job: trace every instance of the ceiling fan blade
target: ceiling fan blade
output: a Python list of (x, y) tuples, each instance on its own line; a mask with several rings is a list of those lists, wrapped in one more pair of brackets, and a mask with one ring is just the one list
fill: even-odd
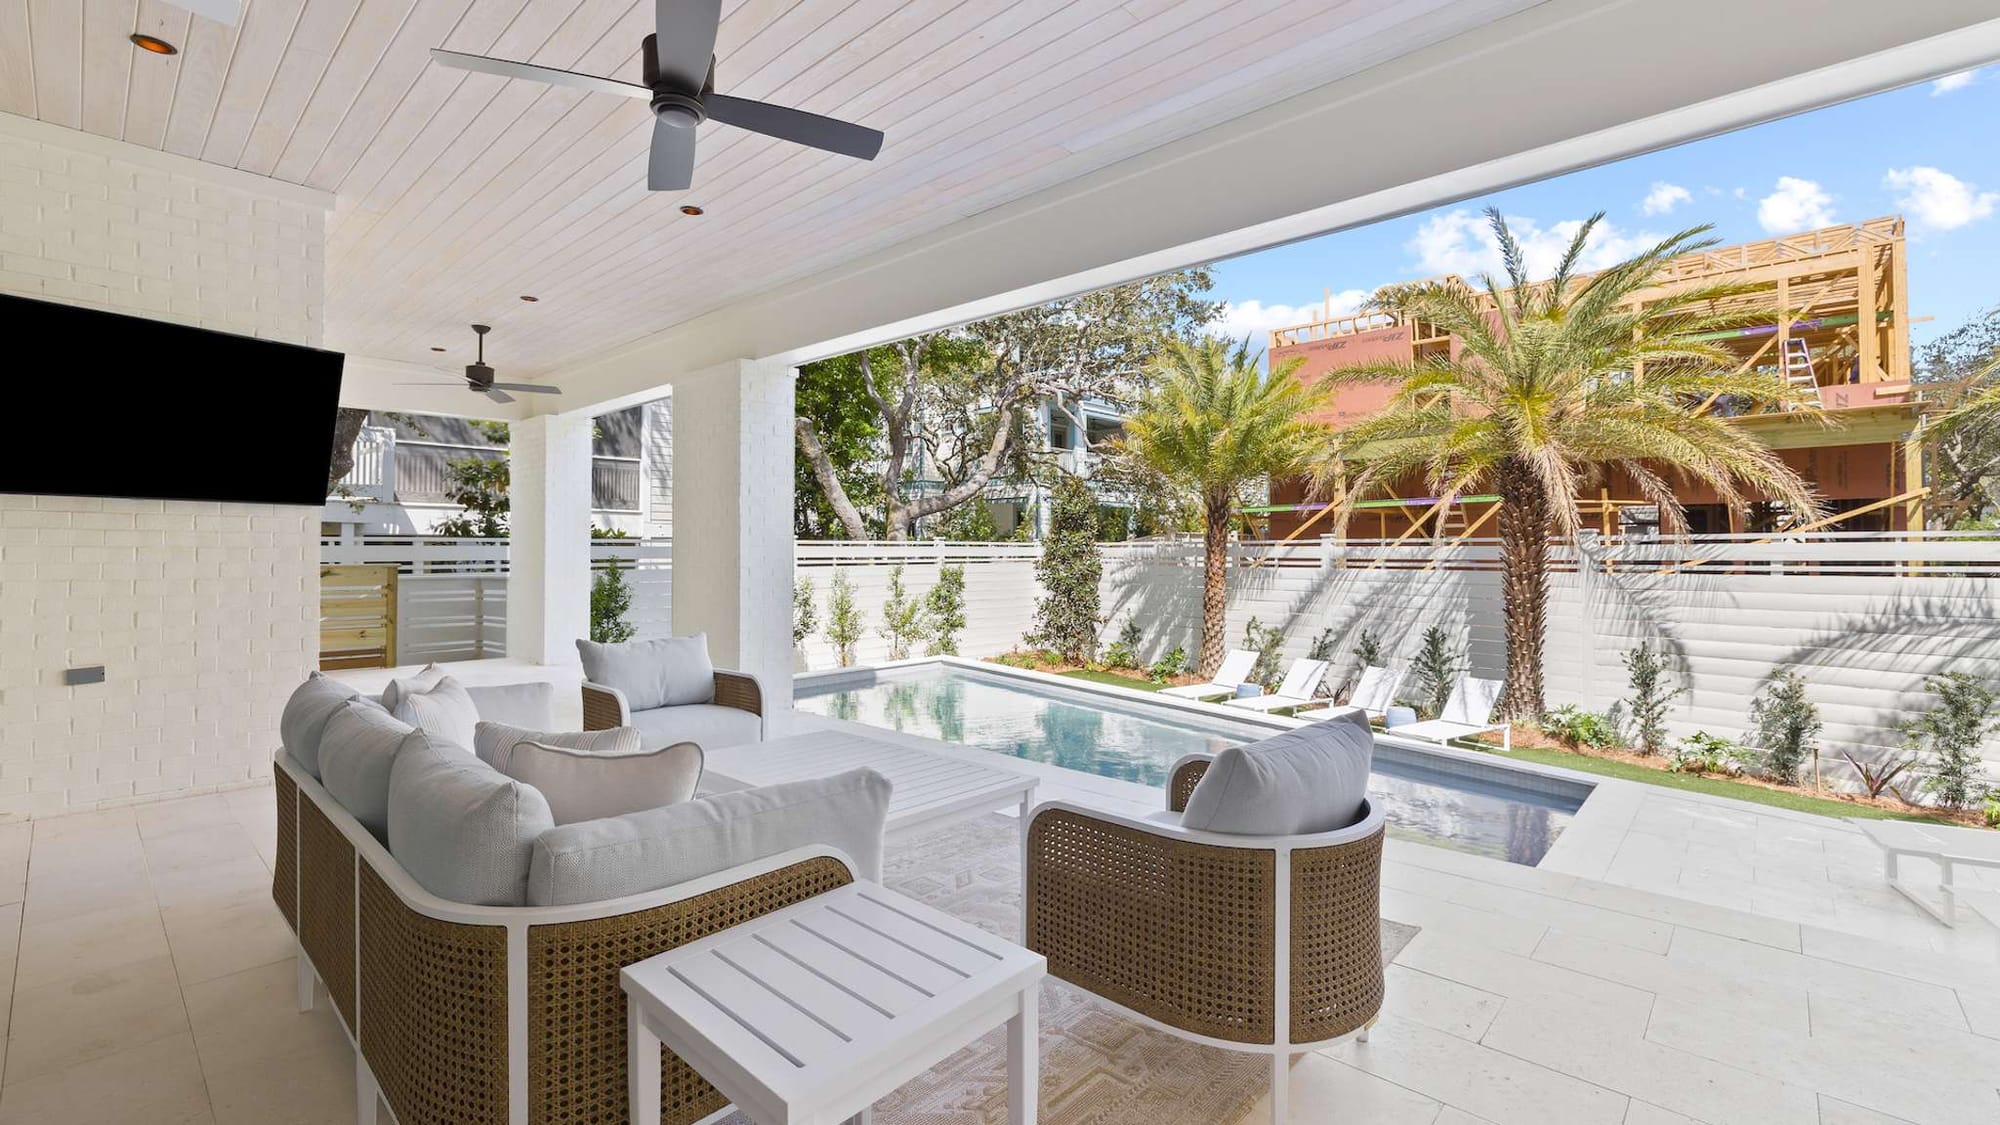
[(654, 191), (683, 190), (691, 186), (695, 156), (696, 134), (695, 129), (675, 126), (656, 118), (654, 124), (649, 162), (648, 188)]
[(434, 61), (444, 65), (509, 78), (527, 79), (594, 92), (607, 93), (641, 99), (650, 99), (651, 91), (643, 86), (601, 77), (531, 64), (434, 48), (430, 51)]
[(866, 160), (873, 160), (883, 144), (884, 134), (880, 131), (800, 110), (752, 100), (711, 93), (704, 96), (703, 102), (709, 118), (765, 135)]
[(392, 385), (403, 386), (425, 386), (448, 387), (461, 387), (467, 385), (462, 381), (424, 381), (422, 382), (401, 382)]
[(656, 46), (658, 71), (661, 77), (690, 92), (699, 91), (705, 87), (713, 57), (719, 23), (721, 0), (656, 0)]
[(560, 388), (552, 386), (526, 383), (501, 383), (497, 382), (490, 385), (495, 389), (520, 393), (543, 394), (562, 394)]
[(499, 403), (510, 403), (514, 401), (513, 397), (497, 389), (488, 388), (483, 391), (492, 401)]

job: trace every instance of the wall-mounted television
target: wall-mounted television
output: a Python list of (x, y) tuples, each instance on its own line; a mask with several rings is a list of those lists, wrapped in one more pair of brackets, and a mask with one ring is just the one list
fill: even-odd
[(321, 506), (325, 499), (344, 357), (340, 353), (16, 296), (0, 295), (0, 348), (8, 349), (0, 384), (0, 407), (8, 424), (0, 434), (0, 493), (214, 501)]

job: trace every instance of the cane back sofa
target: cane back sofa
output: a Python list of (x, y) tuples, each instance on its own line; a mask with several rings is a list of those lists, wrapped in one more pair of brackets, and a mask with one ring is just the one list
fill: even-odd
[(1379, 877), (1385, 822), (1379, 805), (1365, 800), (1356, 820), (1329, 831), (1274, 837), (1188, 829), (1179, 819), (1213, 759), (1195, 754), (1177, 762), (1170, 775), (1167, 812), (1134, 818), (1061, 802), (1044, 802), (1033, 811), (1025, 845), (1025, 945), (1047, 957), (1050, 974), (1084, 989), (1146, 1024), (1209, 1046), (1271, 1056), (1272, 1122), (1287, 1121), (1290, 1056), (1350, 1036), (1365, 1039), (1385, 995), (1379, 932)]

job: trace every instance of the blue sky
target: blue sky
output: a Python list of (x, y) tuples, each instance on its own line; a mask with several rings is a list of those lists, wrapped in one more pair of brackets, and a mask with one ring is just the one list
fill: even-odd
[(1214, 297), (1230, 302), (1225, 326), (1234, 337), (1287, 325), (1317, 317), (1328, 288), (1338, 312), (1357, 307), (1376, 286), (1394, 281), (1499, 268), (1480, 210), (1497, 204), (1543, 274), (1583, 218), (1600, 209), (1607, 213), (1592, 244), (1593, 264), (1603, 265), (1685, 227), (1713, 223), (1716, 236), (1732, 243), (1901, 212), (1908, 221), (1912, 317), (1914, 342), (1920, 345), (2000, 302), (2000, 64), (1445, 207), (1216, 263)]

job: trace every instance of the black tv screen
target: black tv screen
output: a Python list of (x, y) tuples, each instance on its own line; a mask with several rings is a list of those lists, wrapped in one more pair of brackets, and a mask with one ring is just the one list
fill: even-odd
[(321, 506), (325, 499), (344, 357), (340, 353), (9, 295), (0, 295), (0, 339), (13, 352), (0, 386), (9, 436), (0, 442), (0, 492)]

